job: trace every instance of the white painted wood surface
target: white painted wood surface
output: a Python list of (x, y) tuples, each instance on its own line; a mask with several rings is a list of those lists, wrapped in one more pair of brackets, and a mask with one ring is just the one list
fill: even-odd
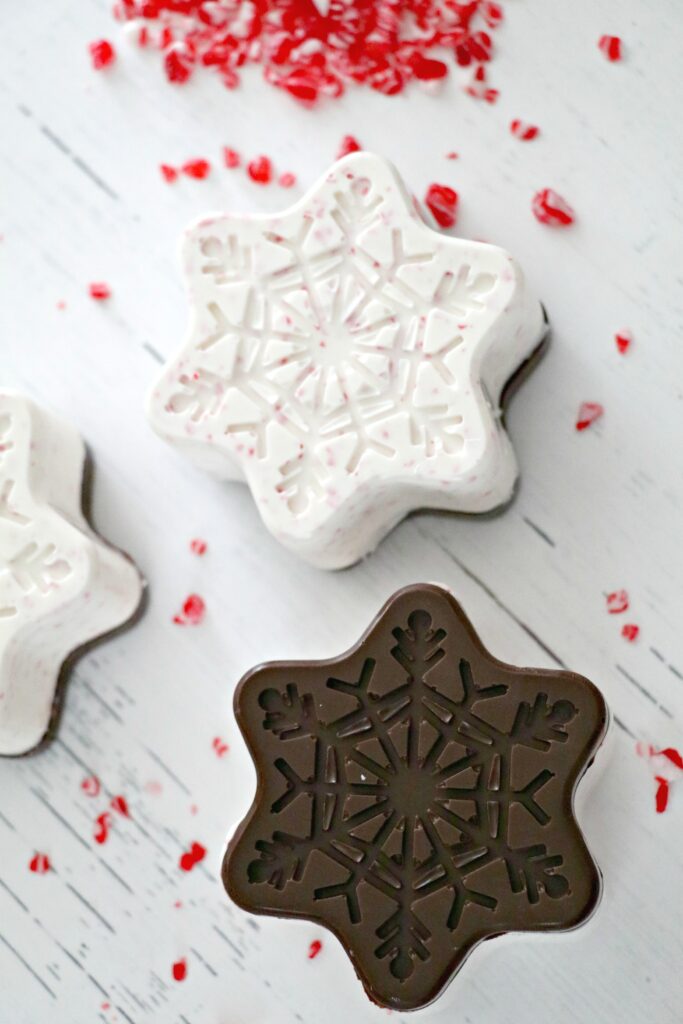
[[(367, 1003), (337, 943), (308, 924), (249, 918), (229, 905), (217, 877), (225, 837), (250, 802), (253, 774), (230, 712), (233, 687), (243, 671), (261, 659), (331, 656), (350, 644), (395, 587), (420, 579), (443, 581), (461, 598), (490, 649), (518, 664), (567, 664), (600, 684), (618, 721), (612, 758), (581, 819), (605, 877), (605, 898), (593, 922), (575, 934), (491, 946), (485, 974), (475, 954), (430, 1020), (452, 1024), (679, 1023), (683, 999), (681, 784), (664, 815), (655, 815), (653, 773), (635, 754), (635, 741), (680, 745), (683, 689), (681, 516), (683, 512), (681, 299), (682, 141), (681, 9), (676, 0), (585, 0), (572, 4), (509, 0), (490, 79), (502, 92), (494, 107), (467, 98), (453, 77), (438, 99), (418, 91), (392, 100), (358, 91), (312, 115), (262, 83), (257, 70), (232, 94), (207, 75), (181, 90), (166, 85), (158, 62), (122, 41), (104, 3), (26, 0), (1, 12), (0, 379), (74, 420), (95, 456), (94, 519), (102, 534), (133, 554), (150, 583), (150, 606), (139, 626), (82, 659), (72, 677), (58, 739), (36, 758), (0, 763), (0, 1024), (82, 1024), (93, 1021), (177, 1024), (286, 1024), (290, 1021), (371, 1024), (387, 1016)], [(141, 403), (158, 361), (179, 343), (187, 312), (175, 255), (177, 236), (190, 217), (215, 209), (278, 209), (294, 194), (251, 184), (243, 173), (218, 169), (219, 148), (226, 143), (247, 154), (268, 153), (306, 187), (324, 168), (347, 131), (395, 161), (418, 196), (432, 179), (452, 184), (462, 193), (458, 232), (504, 244), (519, 258), (553, 320), (552, 349), (514, 400), (507, 421), (524, 473), (517, 501), (499, 518), (470, 520), (422, 514), (402, 524), (367, 562), (338, 575), (321, 573), (296, 562), (262, 528), (245, 487), (214, 484), (187, 466), (146, 429)], [(579, 221), (565, 233), (539, 226), (530, 213), (531, 195), (544, 186), (556, 188), (575, 206)], [(157, 164), (206, 155), (218, 165), (207, 182), (162, 183)], [(117, 792), (129, 799), (131, 819), (117, 817), (107, 844), (93, 842), (94, 820)], [(104, 34), (118, 45), (117, 67), (97, 76), (88, 65), (86, 43)], [(199, 629), (179, 628), (170, 619), (192, 590), (207, 599), (207, 619)], [(581, 400), (603, 401), (606, 417), (583, 435), (573, 429)], [(623, 35), (627, 59), (610, 66), (595, 46), (603, 31)], [(178, 855), (195, 839), (210, 853), (190, 875), (178, 870)], [(513, 116), (541, 124), (542, 137), (524, 145), (507, 132)], [(622, 586), (632, 595), (627, 617), (607, 615), (604, 594)], [(86, 296), (89, 280), (108, 280), (114, 298), (99, 305)], [(624, 326), (634, 331), (633, 351), (620, 358), (611, 339)], [(48, 853), (54, 870), (41, 876), (27, 870), (35, 851)], [(92, 799), (79, 786), (91, 772), (101, 777), (104, 792)], [(210, 551), (200, 560), (187, 549), (193, 535), (207, 538)], [(635, 645), (619, 636), (625, 618), (642, 627)], [(186, 956), (188, 979), (174, 983), (170, 964)], [(307, 960), (308, 943), (321, 936), (325, 946), (315, 961)], [(211, 749), (214, 735), (231, 744), (222, 760)]]

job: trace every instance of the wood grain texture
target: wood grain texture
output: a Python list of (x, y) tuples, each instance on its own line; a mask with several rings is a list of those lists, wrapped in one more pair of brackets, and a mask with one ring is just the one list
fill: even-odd
[[(414, 91), (393, 100), (359, 91), (313, 115), (248, 73), (242, 88), (229, 93), (208, 75), (179, 90), (166, 85), (158, 62), (121, 41), (105, 2), (27, 1), (2, 12), (1, 139), (0, 347), (2, 379), (74, 421), (95, 457), (94, 518), (103, 535), (132, 554), (151, 584), (148, 613), (136, 629), (98, 648), (79, 663), (70, 683), (59, 738), (36, 758), (0, 763), (0, 1024), (79, 1024), (98, 1020), (151, 1024), (258, 1024), (375, 1022), (387, 1016), (368, 1004), (340, 947), (310, 924), (250, 918), (228, 904), (217, 876), (225, 838), (251, 801), (253, 774), (230, 712), (233, 687), (245, 669), (262, 660), (330, 657), (352, 644), (394, 588), (429, 579), (452, 587), (493, 653), (516, 664), (567, 665), (601, 685), (617, 721), (611, 760), (580, 818), (605, 877), (605, 898), (591, 924), (575, 934), (491, 945), (483, 972), (472, 957), (447, 999), (423, 1019), (440, 1024), (597, 1024), (680, 1021), (683, 785), (665, 815), (655, 816), (652, 773), (634, 751), (637, 738), (661, 746), (682, 744), (683, 668), (680, 529), (683, 510), (681, 293), (682, 141), (681, 10), (676, 0), (509, 1), (490, 77), (502, 94), (492, 107), (464, 97), (454, 76), (438, 99)], [(268, 152), (305, 187), (318, 177), (347, 131), (396, 162), (418, 196), (432, 179), (452, 184), (462, 193), (458, 233), (503, 244), (516, 255), (552, 318), (551, 351), (513, 400), (507, 422), (523, 469), (520, 493), (505, 514), (487, 520), (418, 514), (398, 527), (369, 560), (341, 574), (324, 574), (295, 561), (261, 527), (246, 488), (216, 484), (187, 466), (146, 429), (141, 404), (159, 363), (179, 344), (187, 314), (176, 257), (176, 239), (187, 220), (213, 210), (277, 210), (300, 192), (253, 186), (243, 174), (216, 169), (206, 182), (162, 183), (157, 164), (201, 155), (217, 160), (224, 143), (250, 154)], [(578, 223), (565, 233), (543, 228), (530, 215), (531, 196), (540, 187), (555, 187), (576, 207)], [(605, 593), (626, 586), (642, 637), (630, 645), (619, 636), (623, 618), (606, 614)], [(117, 44), (120, 60), (106, 75), (91, 72), (86, 43), (105, 34)], [(177, 628), (171, 618), (192, 590), (205, 597), (209, 614), (201, 628)], [(114, 815), (108, 843), (93, 841), (95, 819), (118, 792), (129, 800), (131, 819)], [(581, 400), (603, 401), (606, 417), (582, 435), (573, 429)], [(609, 65), (596, 49), (603, 31), (624, 36), (624, 64)], [(207, 846), (209, 856), (188, 875), (178, 869), (179, 855), (195, 839)], [(523, 145), (507, 131), (513, 116), (540, 124), (541, 138)], [(114, 298), (99, 305), (86, 296), (89, 280), (108, 280)], [(624, 326), (634, 331), (633, 352), (620, 358), (611, 339)], [(27, 869), (35, 850), (48, 853), (55, 870), (38, 876)], [(80, 784), (92, 772), (102, 779), (102, 793), (88, 798)], [(199, 560), (187, 548), (196, 534), (209, 540), (209, 552)], [(170, 964), (187, 957), (188, 979), (174, 983)], [(231, 746), (223, 759), (210, 746), (217, 734)], [(309, 962), (308, 943), (321, 936), (323, 951)]]

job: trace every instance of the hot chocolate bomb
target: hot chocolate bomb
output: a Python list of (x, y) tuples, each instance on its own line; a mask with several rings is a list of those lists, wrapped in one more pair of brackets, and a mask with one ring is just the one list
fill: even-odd
[(509, 932), (566, 930), (583, 923), (598, 903), (602, 882), (573, 815), (573, 795), (607, 730), (607, 710), (599, 691), (586, 679), (570, 672), (520, 668), (501, 663), (485, 650), (465, 614), (449, 592), (434, 585), (414, 585), (394, 595), (358, 643), (344, 655), (328, 661), (270, 663), (254, 669), (239, 682), (234, 711), (257, 768), (257, 793), (251, 809), (229, 844), (222, 871), (226, 889), (236, 904), (253, 913), (310, 919), (332, 930), (342, 942), (370, 998), (380, 1005), (407, 1011), (433, 1002), (481, 940)]
[(215, 215), (190, 227), (182, 248), (192, 314), (188, 339), (164, 370), (149, 399), (149, 418), (154, 430), (203, 468), (225, 479), (244, 479), (249, 485), (265, 525), (278, 540), (318, 567), (341, 568), (368, 554), (403, 516), (420, 507), (475, 513), (494, 509), (511, 498), (517, 474), (514, 453), (501, 423), (501, 396), (506, 384), (539, 346), (547, 329), (540, 304), (529, 295), (520, 269), (509, 254), (494, 246), (446, 236), (427, 227), (393, 167), (378, 157), (362, 151), (343, 158), (294, 206), (278, 216)]

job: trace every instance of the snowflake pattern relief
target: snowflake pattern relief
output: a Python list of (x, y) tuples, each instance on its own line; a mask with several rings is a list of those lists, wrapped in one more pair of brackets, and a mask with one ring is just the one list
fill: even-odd
[[(246, 864), (248, 907), (269, 908), (268, 890), (280, 894), (270, 912), (287, 907), (286, 892), (296, 905), (298, 889), (308, 894), (298, 911), (326, 922), (326, 908), (335, 903), (333, 922), (338, 922), (341, 904), (351, 933), (363, 927), (368, 888), (382, 899), (382, 914), (373, 920), (363, 972), (374, 991), (400, 993), (386, 1005), (418, 1006), (427, 1001), (420, 969), (429, 964), (430, 985), (449, 967), (454, 971), (481, 934), (533, 926), (533, 908), (540, 908), (549, 928), (565, 922), (577, 865), (566, 844), (558, 841), (551, 820), (565, 813), (551, 782), (581, 761), (573, 747), (567, 763), (562, 754), (577, 720), (587, 717), (573, 696), (551, 696), (549, 687), (528, 684), (523, 700), (510, 682), (480, 682), (472, 657), (455, 654), (453, 622), (416, 604), (391, 631), (392, 643), (385, 650), (369, 652), (355, 677), (335, 673), (316, 686), (298, 682), (293, 668), (289, 684), (250, 690), (260, 710), (262, 738), (257, 737), (280, 779), (249, 832), (250, 856), (245, 851), (239, 862)], [(324, 691), (347, 697), (349, 709), (329, 717)], [(445, 951), (435, 944), (435, 913), (450, 939)], [(400, 987), (414, 976), (415, 988), (402, 1000)], [(324, 885), (321, 856), (334, 880)], [(312, 747), (310, 765), (301, 760), (301, 748)], [(446, 662), (454, 677), (446, 687), (442, 681)], [(298, 828), (286, 813), (298, 805)], [(506, 706), (504, 721), (493, 707)]]
[[(426, 231), (421, 249), (407, 251), (401, 227), (389, 229), (390, 253), (383, 263), (364, 248), (364, 238), (372, 238), (382, 223), (384, 203), (366, 178), (356, 178), (336, 192), (331, 215), (339, 234), (315, 256), (307, 256), (307, 241), (317, 228), (313, 215), (305, 216), (292, 236), (264, 230), (263, 239), (282, 252), (275, 270), (255, 276), (253, 250), (232, 233), (223, 241), (206, 232), (199, 242), (202, 256), (201, 272), (214, 283), (213, 297), (206, 305), (215, 327), (197, 346), (192, 372), (181, 374), (178, 389), (170, 396), (168, 408), (198, 421), (205, 417), (221, 421), (226, 435), (244, 435), (246, 449), (262, 460), (269, 455), (267, 430), (274, 417), (290, 438), (293, 454), (279, 464), (278, 490), (293, 513), (303, 512), (312, 500), (323, 497), (330, 474), (330, 441), (346, 435), (352, 442), (344, 453), (343, 471), (352, 475), (367, 451), (392, 459), (397, 447), (372, 428), (394, 415), (406, 413), (410, 443), (427, 459), (439, 451), (452, 455), (463, 448), (457, 380), (449, 364), (450, 354), (462, 344), (468, 318), (480, 311), (496, 285), (496, 277), (461, 263), (457, 270), (443, 269), (426, 294), (415, 287), (409, 269), (432, 263), (435, 254)], [(230, 373), (220, 376), (203, 364), (203, 356), (217, 346), (232, 347)], [(240, 291), (239, 323), (232, 322), (224, 313), (221, 296), (231, 289)], [(231, 416), (236, 396), (244, 398), (254, 414), (242, 421)]]

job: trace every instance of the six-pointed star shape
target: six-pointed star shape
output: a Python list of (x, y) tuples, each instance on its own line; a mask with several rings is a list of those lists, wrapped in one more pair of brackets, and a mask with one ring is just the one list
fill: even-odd
[(82, 481), (86, 454), (83, 442), (70, 425), (49, 414), (18, 394), (5, 391), (0, 392), (0, 755), (19, 755), (34, 749), (46, 735), (57, 710), (56, 699), (62, 664), (79, 648), (123, 625), (134, 613), (140, 602), (143, 582), (131, 561), (100, 539), (87, 523), (81, 508)]
[(348, 565), (369, 552), (392, 526), (414, 508), (427, 507), (466, 512), (486, 512), (510, 499), (517, 473), (513, 451), (500, 419), (500, 397), (506, 384), (540, 344), (546, 330), (541, 306), (528, 295), (521, 271), (509, 255), (495, 246), (448, 237), (427, 227), (393, 167), (379, 157), (363, 152), (343, 158), (297, 204), (278, 216), (218, 215), (202, 219), (187, 232), (182, 255), (192, 313), (188, 339), (164, 369), (150, 396), (148, 412), (153, 428), (197, 463), (221, 477), (247, 480), (264, 523), (276, 538), (314, 564), (332, 569)]
[(414, 585), (395, 594), (357, 644), (345, 654), (329, 661), (268, 663), (245, 675), (235, 694), (235, 713), (256, 765), (259, 786), (252, 808), (230, 842), (223, 866), (224, 883), (231, 898), (248, 912), (312, 919), (332, 930), (344, 945), (371, 999), (392, 1008), (415, 1009), (434, 1000), (479, 941), (505, 932), (562, 930), (580, 925), (597, 905), (601, 879), (572, 813), (574, 790), (604, 737), (608, 713), (599, 691), (586, 679), (571, 672), (516, 668), (499, 662), (485, 650), (465, 614), (449, 592), (433, 585)]

